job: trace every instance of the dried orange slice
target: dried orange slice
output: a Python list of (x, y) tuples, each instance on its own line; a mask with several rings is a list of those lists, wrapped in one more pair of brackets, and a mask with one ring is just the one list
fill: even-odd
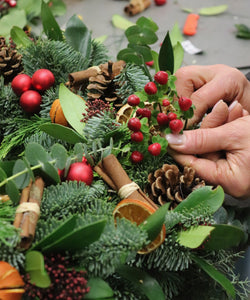
[[(113, 212), (114, 219), (119, 218), (125, 218), (137, 224), (138, 225), (145, 221), (148, 217), (156, 211), (156, 209), (146, 202), (144, 202), (140, 200), (130, 199), (124, 199), (118, 203)], [(154, 240), (142, 249), (137, 252), (140, 254), (147, 254), (154, 250), (158, 247), (163, 243), (165, 239), (166, 231), (164, 224), (161, 231), (158, 235), (155, 240)]]
[(129, 106), (131, 105), (126, 104), (124, 105), (118, 110), (116, 118), (116, 121), (122, 124), (127, 122), (130, 118), (133, 112), (133, 107)]

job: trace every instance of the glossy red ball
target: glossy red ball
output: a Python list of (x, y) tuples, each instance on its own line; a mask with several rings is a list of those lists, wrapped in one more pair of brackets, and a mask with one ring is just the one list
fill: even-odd
[(183, 111), (185, 111), (189, 110), (189, 109), (192, 105), (192, 100), (188, 98), (184, 97), (180, 97), (178, 101), (180, 109)]
[(169, 122), (170, 121), (176, 119), (177, 119), (177, 114), (173, 112), (170, 112), (168, 115)]
[(131, 135), (131, 140), (135, 142), (139, 142), (138, 143), (142, 141), (144, 137), (142, 132), (140, 131), (136, 132), (133, 132)]
[(158, 143), (154, 143), (148, 146), (148, 150), (151, 155), (156, 156), (160, 155), (161, 151), (161, 145)]
[(164, 71), (158, 71), (154, 76), (155, 81), (161, 85), (165, 85), (168, 81), (168, 73)]
[(28, 113), (36, 113), (40, 111), (40, 106), (42, 102), (42, 98), (40, 94), (36, 91), (32, 90), (28, 90), (21, 95), (20, 100), (20, 104), (24, 111)]
[(15, 76), (11, 83), (12, 90), (13, 90), (15, 94), (19, 96), (26, 91), (30, 90), (32, 86), (32, 81), (31, 77), (26, 74), (18, 74), (20, 75)]
[(157, 121), (160, 126), (163, 126), (168, 124), (168, 116), (164, 113), (158, 113), (157, 117)]
[(132, 107), (139, 105), (140, 101), (140, 99), (137, 95), (133, 94), (129, 96), (127, 102), (130, 106), (134, 106)]
[(169, 128), (171, 129), (172, 133), (177, 134), (183, 129), (183, 122), (179, 119), (173, 119), (175, 120), (171, 120), (169, 123)]
[(139, 119), (134, 117), (132, 118), (128, 121), (128, 128), (133, 131), (135, 132), (139, 131), (141, 127), (141, 123)]
[(78, 181), (85, 182), (86, 185), (91, 185), (93, 180), (93, 172), (92, 167), (84, 162), (76, 162), (71, 164), (67, 175), (66, 180), (73, 181)]
[(32, 84), (35, 89), (39, 91), (44, 91), (48, 89), (53, 86), (55, 82), (55, 78), (53, 74), (50, 70), (46, 69), (39, 69), (33, 74), (32, 79)]
[(167, 3), (167, 0), (154, 0), (155, 4), (159, 6), (163, 5)]
[(133, 151), (130, 158), (133, 163), (138, 163), (142, 161), (144, 157), (142, 153), (138, 151)]
[(148, 82), (144, 87), (144, 91), (149, 95), (153, 95), (157, 93), (157, 87), (155, 83), (153, 82)]

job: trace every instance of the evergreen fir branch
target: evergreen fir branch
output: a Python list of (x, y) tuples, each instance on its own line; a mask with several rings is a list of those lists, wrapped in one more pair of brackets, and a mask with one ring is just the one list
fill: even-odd
[(73, 49), (70, 45), (65, 42), (57, 41), (46, 40), (40, 39), (35, 43), (28, 47), (22, 50), (22, 60), (24, 68), (25, 73), (32, 76), (35, 71), (43, 68), (48, 69), (54, 74), (55, 78), (55, 85), (68, 81), (68, 74), (74, 72), (86, 69), (88, 66), (88, 62), (80, 53)]
[(128, 63), (118, 76), (115, 77), (114, 82), (117, 82), (120, 88), (117, 91), (118, 96), (123, 99), (125, 103), (126, 102), (129, 95), (130, 95), (138, 91), (140, 91), (144, 89), (145, 84), (149, 81), (150, 81), (149, 77), (146, 75), (142, 67), (140, 66)]
[(101, 43), (94, 40), (92, 40), (91, 43), (91, 53), (89, 61), (89, 67), (93, 66), (97, 66), (101, 64), (106, 63), (110, 58), (108, 55), (108, 50), (105, 45)]
[(50, 118), (50, 115), (49, 115), (52, 103), (57, 99), (59, 98), (59, 86), (58, 84), (55, 88), (53, 87), (45, 91), (42, 98), (41, 108), (39, 114), (42, 118)]
[(25, 261), (25, 255), (24, 253), (19, 251), (16, 247), (12, 246), (12, 247), (4, 245), (1, 245), (0, 250), (0, 261), (4, 261), (7, 262), (17, 269), (19, 271), (24, 269)]
[(65, 217), (77, 213), (82, 214), (85, 210), (93, 205), (94, 199), (102, 199), (103, 203), (105, 200), (105, 187), (103, 182), (101, 181), (94, 182), (91, 186), (87, 186), (85, 183), (81, 182), (71, 181), (67, 181), (69, 182), (64, 182), (55, 186), (51, 185), (44, 190), (43, 196), (41, 204), (41, 219), (46, 218), (44, 219), (53, 218), (61, 219), (64, 215)]
[(11, 156), (12, 155), (14, 155), (13, 150), (16, 146), (18, 148), (19, 154), (23, 151), (23, 148), (25, 139), (36, 132), (39, 132), (39, 126), (44, 123), (48, 122), (48, 119), (40, 118), (39, 117), (35, 115), (29, 119), (16, 118), (15, 121), (18, 125), (18, 128), (7, 136), (5, 136), (0, 146), (0, 159), (2, 159), (6, 157), (10, 152), (12, 150)]
[(115, 225), (112, 214), (110, 219), (106, 225), (104, 230), (99, 240), (92, 244), (77, 255), (75, 257), (79, 262), (81, 266), (85, 267), (87, 271), (90, 276), (95, 276), (106, 277), (114, 273), (115, 269), (119, 264), (131, 259), (135, 256), (135, 254), (147, 241), (147, 233), (141, 230), (133, 223), (125, 219), (117, 220), (117, 224)]

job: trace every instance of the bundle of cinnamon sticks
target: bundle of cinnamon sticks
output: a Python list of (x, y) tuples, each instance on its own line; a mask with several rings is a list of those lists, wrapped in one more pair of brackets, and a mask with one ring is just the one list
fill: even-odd
[(130, 0), (130, 2), (124, 9), (124, 11), (127, 15), (132, 16), (133, 16), (143, 11), (148, 8), (151, 4), (151, 0)]
[(37, 177), (34, 182), (30, 181), (29, 185), (22, 190), (20, 202), (17, 208), (14, 223), (13, 225), (17, 228), (21, 229), (20, 236), (21, 234), (21, 240), (19, 246), (22, 249), (28, 249), (33, 241), (35, 234), (36, 225), (40, 215), (40, 208), (44, 187), (44, 182), (41, 177)]

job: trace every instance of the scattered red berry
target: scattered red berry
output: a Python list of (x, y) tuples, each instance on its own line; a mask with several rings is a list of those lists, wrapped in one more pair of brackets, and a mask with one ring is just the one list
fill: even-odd
[(179, 106), (182, 111), (186, 111), (190, 109), (188, 108), (190, 108), (192, 104), (192, 100), (188, 98), (184, 97), (180, 97), (178, 101), (179, 102)]
[(170, 121), (176, 119), (177, 119), (177, 114), (172, 112), (171, 111), (168, 115), (169, 122)]
[(31, 77), (26, 74), (18, 74), (20, 75), (15, 76), (11, 83), (12, 90), (13, 90), (15, 94), (19, 96), (26, 91), (30, 90), (32, 86), (32, 81)]
[(146, 62), (146, 65), (150, 67), (152, 67), (154, 65), (154, 61), (153, 60), (151, 61)]
[(65, 178), (64, 177), (64, 175), (65, 169), (58, 169), (58, 174), (62, 182)]
[(147, 117), (149, 119), (151, 116), (151, 111), (149, 109), (145, 108), (138, 108), (136, 112), (136, 114), (139, 118), (140, 116), (143, 117)]
[(154, 76), (155, 81), (161, 85), (165, 85), (168, 81), (168, 73), (164, 71), (158, 71)]
[(129, 96), (127, 102), (130, 106), (135, 106), (139, 105), (140, 102), (140, 98), (136, 95), (133, 94)]
[(167, 0), (154, 0), (156, 5), (160, 6), (166, 4), (167, 2)]
[(23, 93), (20, 98), (20, 104), (24, 111), (28, 113), (34, 113), (39, 112), (41, 103), (42, 103), (42, 98), (40, 94), (36, 91), (32, 90), (28, 90)]
[(154, 156), (158, 156), (161, 152), (161, 145), (158, 143), (154, 143), (150, 145), (149, 144), (148, 149), (149, 153)]
[(139, 119), (134, 117), (132, 118), (128, 121), (128, 128), (133, 131), (135, 132), (139, 131), (141, 127), (141, 123)]
[(162, 104), (165, 108), (166, 107), (170, 105), (170, 101), (167, 99), (163, 99)]
[(142, 153), (138, 151), (133, 151), (130, 158), (133, 163), (138, 163), (142, 161), (144, 157)]
[(153, 82), (149, 82), (144, 86), (144, 90), (148, 95), (152, 95), (157, 93), (157, 87), (155, 83)]
[(44, 91), (48, 89), (52, 86), (53, 86), (55, 82), (55, 78), (53, 74), (50, 70), (46, 69), (39, 69), (33, 74), (32, 79), (32, 83), (34, 88), (39, 91)]
[(171, 120), (169, 123), (169, 127), (174, 134), (178, 134), (183, 128), (183, 122), (179, 119), (173, 119), (175, 120)]
[(131, 135), (131, 140), (135, 142), (140, 142), (142, 141), (144, 137), (141, 131), (136, 131), (138, 132), (133, 132)]
[(66, 180), (73, 181), (80, 181), (85, 182), (86, 185), (91, 185), (91, 184), (93, 180), (93, 171), (90, 165), (85, 163), (86, 162), (76, 162), (71, 164), (67, 175)]
[(163, 126), (168, 124), (168, 116), (164, 113), (158, 113), (157, 117), (157, 121), (160, 126)]

